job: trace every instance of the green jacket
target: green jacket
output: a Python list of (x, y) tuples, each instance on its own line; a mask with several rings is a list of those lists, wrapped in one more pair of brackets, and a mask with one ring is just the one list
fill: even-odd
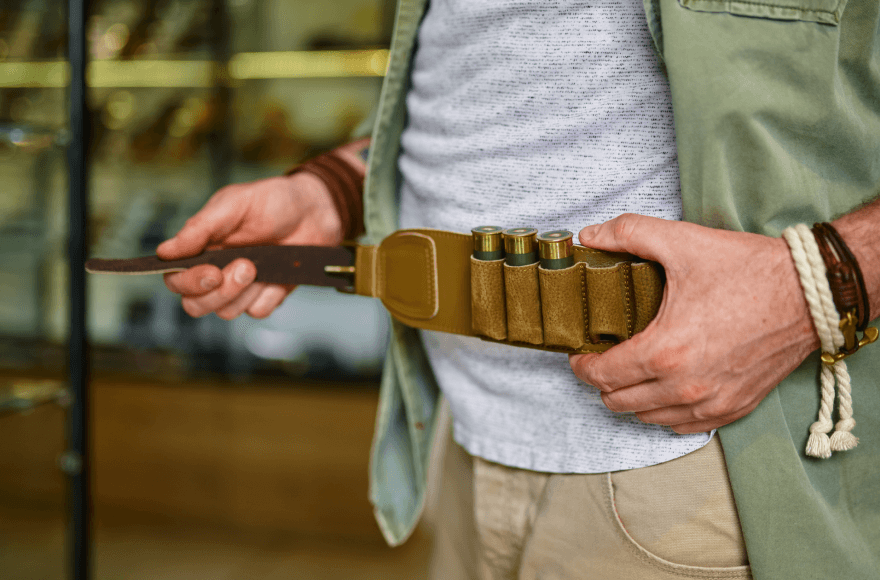
[[(829, 220), (876, 196), (880, 179), (880, 4), (873, 0), (644, 0), (649, 26), (670, 81), (686, 220), (710, 226), (778, 236), (787, 225)], [(873, 346), (849, 360), (859, 447), (822, 461), (805, 457), (802, 451), (819, 406), (817, 352), (781, 383), (750, 415), (720, 430), (754, 578), (880, 579), (880, 347)], [(395, 322), (383, 378), (371, 464), (371, 497), (379, 524), (389, 544), (401, 544), (414, 528), (423, 506), (429, 450), (435, 429), (439, 391), (416, 332)], [(397, 229), (399, 137), (406, 121), (405, 99), (416, 32), (427, 0), (399, 0), (389, 66), (375, 118), (365, 193), (365, 218), (368, 236), (377, 241)]]

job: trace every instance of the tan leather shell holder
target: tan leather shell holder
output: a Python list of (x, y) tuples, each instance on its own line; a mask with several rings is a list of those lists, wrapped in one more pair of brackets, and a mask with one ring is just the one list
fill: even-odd
[(574, 245), (575, 265), (562, 270), (545, 270), (536, 263), (528, 266), (508, 266), (503, 260), (482, 261), (472, 258), (473, 241), (470, 235), (437, 230), (415, 229), (395, 232), (376, 246), (357, 246), (355, 262), (355, 293), (379, 298), (394, 318), (412, 327), (480, 337), (487, 340), (519, 346), (569, 353), (602, 351), (644, 329), (657, 313), (663, 294), (664, 278), (661, 266), (624, 254), (614, 254)]

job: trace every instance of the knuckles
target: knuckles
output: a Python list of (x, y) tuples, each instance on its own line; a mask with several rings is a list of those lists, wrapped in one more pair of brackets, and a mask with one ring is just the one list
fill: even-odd
[(737, 399), (716, 395), (701, 405), (695, 406), (694, 413), (698, 420), (707, 420), (716, 421), (723, 418), (730, 417), (738, 418), (741, 414), (741, 404)]
[(704, 385), (697, 383), (683, 383), (676, 388), (676, 394), (681, 405), (695, 405), (704, 402), (710, 395), (710, 389)]
[(607, 382), (604, 378), (604, 372), (595, 364), (599, 359), (598, 355), (577, 355), (571, 359), (570, 363), (574, 372), (577, 377), (586, 383), (602, 391), (610, 391)]
[(612, 219), (608, 223), (611, 227), (612, 233), (615, 239), (621, 241), (629, 240), (633, 235), (638, 226), (641, 216), (630, 213), (625, 213)]
[(649, 354), (645, 362), (646, 368), (655, 376), (659, 378), (673, 376), (679, 374), (688, 367), (690, 349), (687, 347), (682, 347), (664, 346)]
[(614, 392), (602, 392), (600, 395), (604, 404), (610, 411), (615, 412), (623, 412), (627, 411), (616, 398)]

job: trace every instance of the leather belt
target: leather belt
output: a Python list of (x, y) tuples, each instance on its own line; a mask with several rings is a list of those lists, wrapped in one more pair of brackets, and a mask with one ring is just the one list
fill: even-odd
[(254, 246), (210, 251), (184, 260), (164, 261), (155, 256), (125, 260), (88, 260), (86, 270), (93, 273), (144, 274), (177, 271), (208, 262), (221, 268), (240, 256), (252, 260), (257, 268), (257, 281), (293, 285), (302, 284), (334, 287), (340, 291), (379, 298), (394, 318), (411, 327), (473, 336), (510, 345), (571, 353), (602, 351), (644, 329), (657, 312), (662, 298), (664, 279), (662, 268), (657, 263), (644, 261), (630, 255), (610, 253), (574, 245), (574, 266), (560, 270), (545, 270), (537, 264), (510, 267), (503, 260), (483, 261), (472, 258), (473, 242), (471, 235), (430, 229), (399, 230), (376, 245), (353, 245), (337, 247), (299, 246)]

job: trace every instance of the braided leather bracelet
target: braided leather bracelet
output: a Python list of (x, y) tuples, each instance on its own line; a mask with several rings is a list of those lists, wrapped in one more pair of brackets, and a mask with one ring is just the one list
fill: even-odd
[(306, 161), (288, 170), (284, 175), (292, 175), (299, 172), (307, 172), (313, 174), (323, 181), (328, 188), (341, 219), (344, 239), (354, 239), (364, 231), (363, 220), (363, 205), (362, 194), (364, 179), (350, 164), (335, 153), (331, 151)]
[(862, 273), (854, 256), (834, 227), (828, 223), (815, 223), (811, 231), (815, 238), (826, 269), (826, 273), (834, 303), (841, 319), (841, 330), (846, 341), (840, 351), (846, 355), (854, 353), (860, 346), (856, 339), (856, 330), (864, 332), (871, 318), (867, 293)]

